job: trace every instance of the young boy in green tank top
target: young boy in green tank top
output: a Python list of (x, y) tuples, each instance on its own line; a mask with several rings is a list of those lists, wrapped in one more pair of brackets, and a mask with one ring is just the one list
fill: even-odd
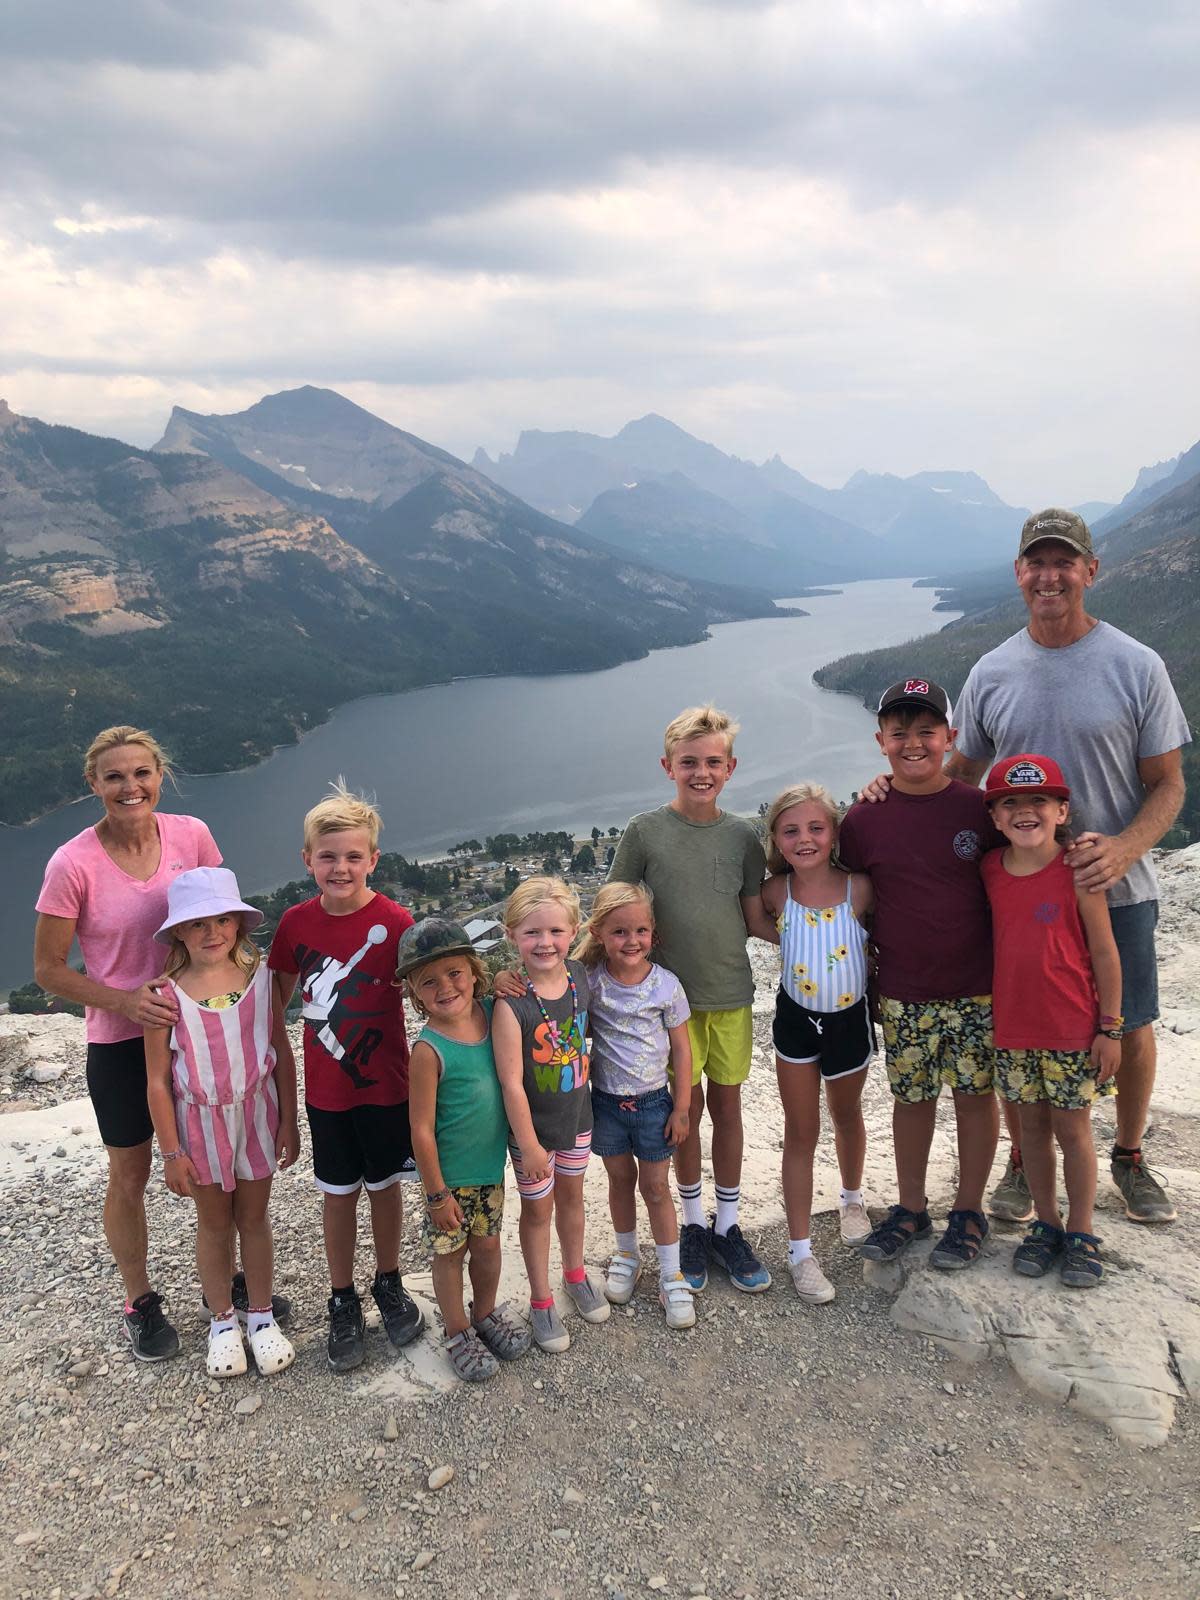
[[(486, 973), (463, 927), (444, 918), (428, 918), (408, 929), (399, 943), (397, 971), (416, 1010), (427, 1019), (410, 1057), (410, 1122), (414, 1156), (425, 1191), (433, 1284), (444, 1326), (444, 1346), (453, 1371), (466, 1382), (478, 1382), (496, 1375), (499, 1361), (522, 1356), (530, 1346), (529, 1326), (496, 1301), (501, 1265), (500, 1242), (509, 1129), (491, 1044), (491, 999), (481, 999)], [(468, 1309), (463, 1300), (464, 1263), (470, 1278), (474, 1299)]]

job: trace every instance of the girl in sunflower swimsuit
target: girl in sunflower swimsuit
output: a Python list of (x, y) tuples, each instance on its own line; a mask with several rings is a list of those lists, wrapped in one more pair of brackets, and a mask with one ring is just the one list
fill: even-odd
[(769, 876), (763, 888), (763, 903), (774, 923), (781, 950), (781, 977), (773, 1026), (778, 1082), (785, 1118), (782, 1181), (789, 1232), (789, 1270), (800, 1299), (815, 1305), (833, 1300), (835, 1292), (812, 1252), (810, 1237), (814, 1156), (820, 1132), (821, 1082), (832, 1121), (841, 1180), (840, 1235), (845, 1245), (859, 1245), (872, 1231), (861, 1190), (866, 1138), (860, 1102), (873, 1046), (867, 1003), (867, 922), (873, 903), (870, 879), (844, 870), (835, 859), (839, 812), (829, 793), (819, 784), (805, 783), (788, 788), (774, 800), (767, 814)]

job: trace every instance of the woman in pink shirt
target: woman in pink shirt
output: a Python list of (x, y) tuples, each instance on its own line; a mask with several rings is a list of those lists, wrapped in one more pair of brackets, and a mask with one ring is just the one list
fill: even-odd
[[(179, 1017), (177, 1003), (162, 985), (162, 952), (153, 937), (166, 915), (169, 885), (183, 870), (221, 864), (222, 857), (205, 823), (193, 817), (155, 813), (164, 779), (171, 772), (161, 748), (149, 733), (126, 725), (99, 732), (86, 753), (83, 776), (104, 805), (104, 816), (58, 849), (49, 861), (37, 905), (34, 963), (36, 981), (49, 993), (85, 1005), (87, 1022), (87, 1084), (110, 1165), (103, 1217), (107, 1240), (125, 1285), (124, 1325), (137, 1357), (157, 1361), (178, 1352), (179, 1339), (147, 1277), (147, 1230), (143, 1195), (151, 1170), (152, 1125), (147, 1104), (143, 1027), (171, 1027)], [(77, 939), (87, 973), (67, 964), (73, 941)]]

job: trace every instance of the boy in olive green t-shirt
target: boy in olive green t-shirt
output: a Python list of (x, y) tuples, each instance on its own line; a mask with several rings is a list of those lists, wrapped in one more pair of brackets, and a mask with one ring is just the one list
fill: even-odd
[[(736, 1288), (757, 1293), (770, 1287), (770, 1274), (754, 1255), (737, 1224), (743, 1144), (740, 1090), (750, 1071), (754, 985), (746, 949), (746, 905), (756, 905), (765, 873), (764, 849), (752, 823), (719, 810), (717, 800), (737, 764), (732, 751), (737, 724), (712, 705), (685, 710), (667, 726), (662, 766), (677, 790), (667, 806), (634, 817), (627, 826), (608, 875), (610, 881), (647, 883), (653, 894), (657, 958), (680, 979), (692, 1011), (688, 1026), (694, 1068), (689, 1134), (675, 1153), (676, 1180), (683, 1207), (680, 1267), (695, 1293), (707, 1285), (709, 1259), (726, 1269)], [(701, 1200), (700, 1118), (706, 1103), (713, 1126), (712, 1155), (716, 1194), (716, 1218), (706, 1227)]]

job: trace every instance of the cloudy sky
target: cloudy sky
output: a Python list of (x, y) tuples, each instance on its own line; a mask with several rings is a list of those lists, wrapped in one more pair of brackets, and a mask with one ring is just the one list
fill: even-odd
[(613, 430), (650, 410), (756, 461), (772, 454), (831, 486), (858, 469), (974, 468), (1015, 504), (1120, 497), (1141, 466), (1200, 438), (1200, 11), (1183, 0), (589, 0), (7, 0), (3, 25), (0, 392), (19, 411), (150, 444), (174, 404), (225, 412), (302, 381), (330, 386), (457, 455), (511, 448), (521, 427)]

